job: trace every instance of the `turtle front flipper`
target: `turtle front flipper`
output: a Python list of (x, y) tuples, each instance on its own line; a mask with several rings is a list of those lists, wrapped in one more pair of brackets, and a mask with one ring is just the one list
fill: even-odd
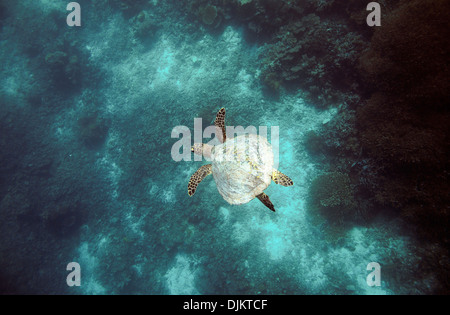
[(207, 176), (212, 173), (212, 166), (213, 165), (209, 164), (208, 165), (204, 165), (202, 166), (192, 175), (188, 184), (188, 192), (189, 196), (192, 196), (195, 192), (199, 183)]
[(256, 196), (261, 202), (271, 210), (274, 212), (275, 212), (275, 210), (273, 205), (269, 198), (269, 196), (263, 192), (263, 193), (260, 194)]
[(225, 119), (225, 115), (226, 113), (225, 108), (221, 108), (218, 112), (216, 116), (216, 118), (214, 124), (216, 127), (216, 134), (220, 142), (223, 143), (226, 141), (226, 134)]
[(273, 169), (272, 176), (272, 180), (277, 184), (279, 184), (283, 186), (291, 186), (293, 185), (293, 181), (286, 175), (275, 169)]

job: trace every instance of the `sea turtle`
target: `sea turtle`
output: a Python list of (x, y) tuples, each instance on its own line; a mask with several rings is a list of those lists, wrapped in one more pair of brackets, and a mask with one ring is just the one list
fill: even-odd
[(211, 164), (201, 166), (191, 177), (188, 186), (188, 196), (194, 195), (198, 185), (207, 175), (213, 174), (218, 191), (229, 204), (244, 204), (250, 201), (256, 197), (271, 210), (276, 211), (269, 198), (263, 191), (268, 187), (272, 180), (277, 184), (285, 186), (292, 186), (293, 182), (288, 176), (273, 168), (274, 160), (274, 156), (271, 145), (265, 137), (253, 134), (244, 134), (231, 139), (226, 139), (225, 124), (225, 108), (221, 108), (217, 114), (214, 123), (216, 127), (216, 135), (221, 143), (215, 146), (207, 144), (195, 144), (190, 150), (196, 154), (201, 155), (211, 159)]

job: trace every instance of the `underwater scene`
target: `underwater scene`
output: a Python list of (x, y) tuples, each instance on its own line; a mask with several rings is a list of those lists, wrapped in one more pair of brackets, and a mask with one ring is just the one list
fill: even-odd
[(155, 295), (443, 295), (450, 294), (449, 220), (450, 216), (449, 67), (450, 54), (449, 1), (391, 0), (123, 0), (76, 1), (50, 0), (0, 0), (0, 294)]

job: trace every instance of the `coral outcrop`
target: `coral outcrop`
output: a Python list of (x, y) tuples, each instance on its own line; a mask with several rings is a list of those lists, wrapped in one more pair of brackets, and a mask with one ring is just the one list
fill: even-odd
[(450, 132), (448, 104), (448, 91), (450, 91), (450, 82), (448, 61), (450, 56), (450, 35), (447, 26), (450, 3), (446, 1), (423, 2), (424, 1), (401, 1), (398, 7), (383, 18), (382, 26), (375, 31), (369, 49), (360, 57), (360, 68), (371, 94), (366, 104), (357, 109), (357, 126), (361, 143), (366, 157), (373, 159), (374, 171), (366, 176), (373, 184), (371, 190), (381, 204), (390, 206), (399, 211), (407, 218), (419, 224), (426, 235), (448, 238), (447, 230), (450, 216), (448, 191), (450, 191), (449, 164)]

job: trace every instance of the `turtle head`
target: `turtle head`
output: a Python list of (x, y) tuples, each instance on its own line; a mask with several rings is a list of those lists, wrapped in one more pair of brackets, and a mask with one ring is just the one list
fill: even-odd
[(203, 149), (203, 143), (195, 143), (191, 148), (191, 152), (193, 152), (198, 155), (202, 155)]
[(211, 146), (207, 144), (199, 143), (195, 143), (191, 148), (191, 152), (195, 152), (193, 153), (201, 156), (203, 156), (202, 155), (209, 158), (211, 156), (211, 152), (212, 146)]

